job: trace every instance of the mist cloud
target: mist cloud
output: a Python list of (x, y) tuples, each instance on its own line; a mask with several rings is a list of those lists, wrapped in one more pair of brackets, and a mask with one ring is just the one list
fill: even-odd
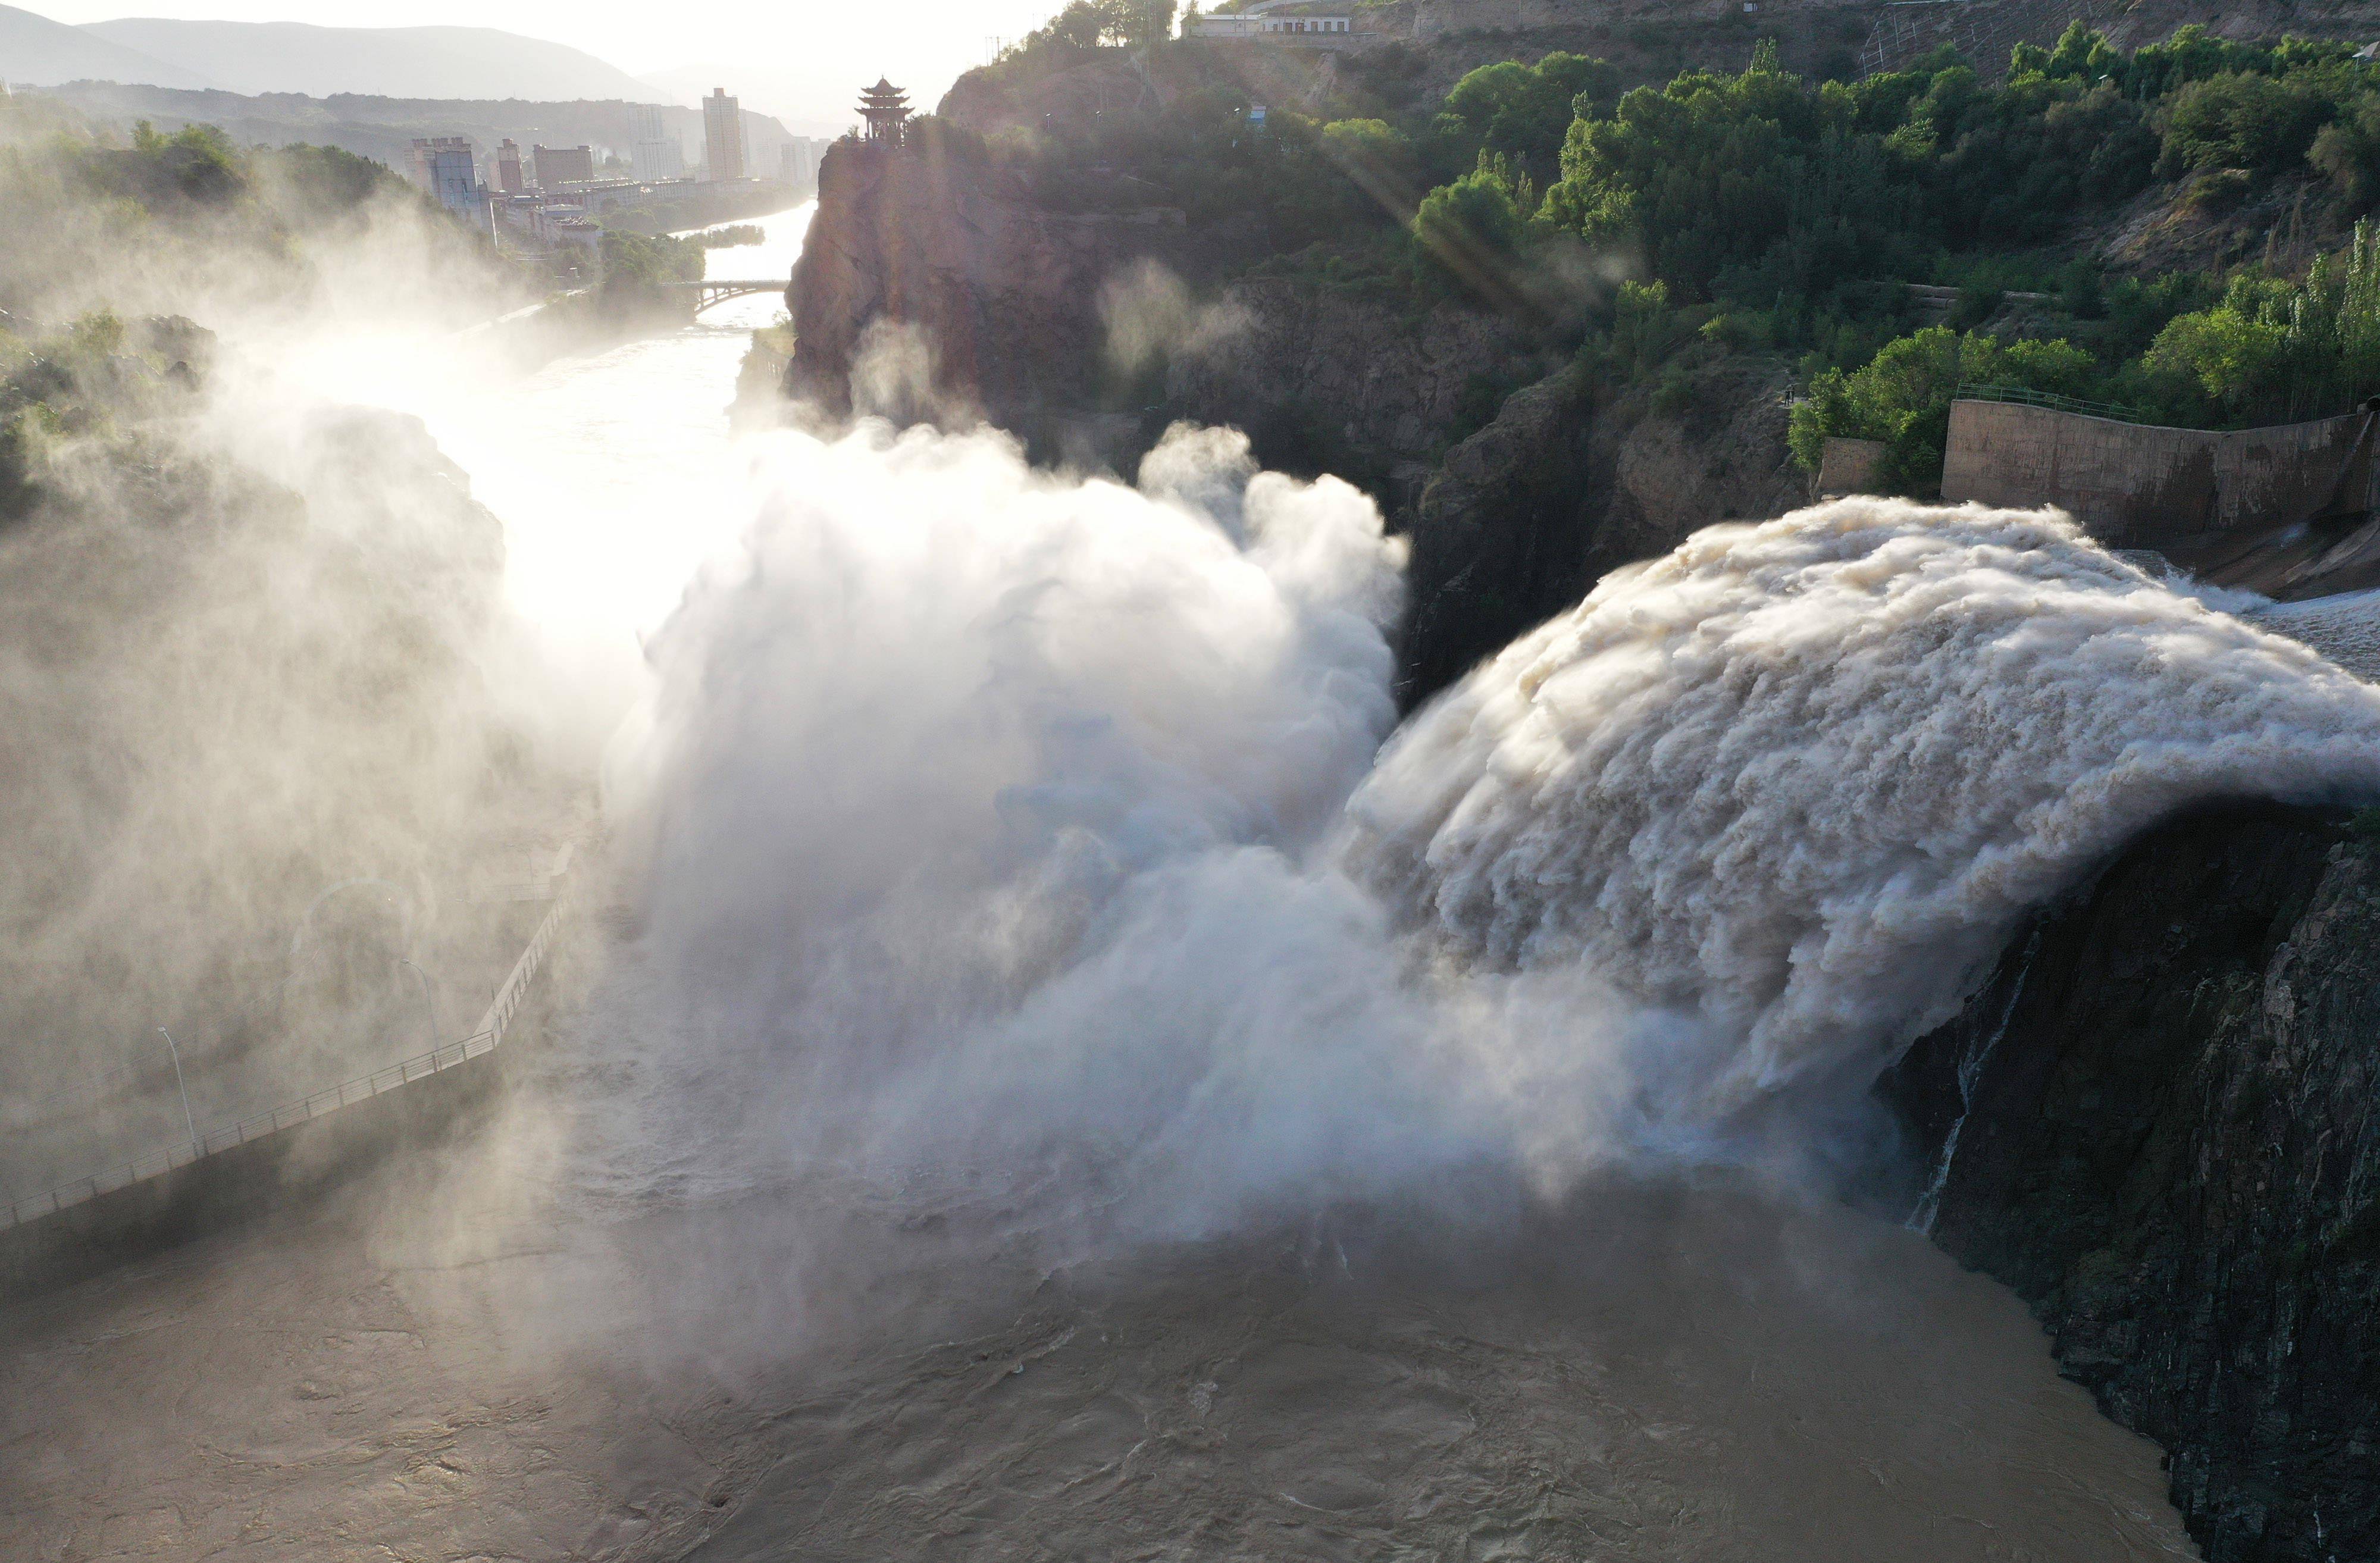
[(1180, 427), (1149, 456), (1137, 490), (1032, 473), (1005, 437), (867, 426), (836, 442), (784, 436), (774, 491), (740, 563), (704, 580), (653, 648), (659, 688), (636, 819), (649, 848), (646, 1018), (684, 1126), (726, 1121), (715, 1185), (819, 1163), (1051, 1190), (1148, 1230), (1204, 1230), (1259, 1208), (1379, 1193), (1483, 1163), (1519, 1169), (1551, 1188), (1616, 1157), (1767, 1155), (1741, 1110), (1813, 1076), (1852, 1099), (1912, 1032), (1947, 1013), (2017, 919), (2153, 819), (2206, 797), (2247, 794), (2306, 800), (2380, 793), (2380, 696), (2309, 653), (2166, 589), (2052, 516), (1857, 501), (1698, 534), (1670, 557), (1621, 573), (1416, 718), (1385, 750), (1398, 554), (1362, 495), (1257, 471), (1239, 435)]

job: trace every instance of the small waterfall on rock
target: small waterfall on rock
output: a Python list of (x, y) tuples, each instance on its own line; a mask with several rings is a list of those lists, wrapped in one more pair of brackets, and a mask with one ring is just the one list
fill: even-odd
[(1960, 1107), (1946, 1134), (1932, 1174), (1907, 1222), (1913, 1230), (1931, 1234), (1938, 1213), (1940, 1200), (1951, 1170), (1963, 1130), (1973, 1106), (1975, 1093), (1983, 1073), (2010, 1026), (2040, 949), (2042, 935), (2038, 929), (2031, 935), (2009, 985), (2009, 990), (1991, 1027), (1971, 1037), (1959, 1060), (1955, 1075)]

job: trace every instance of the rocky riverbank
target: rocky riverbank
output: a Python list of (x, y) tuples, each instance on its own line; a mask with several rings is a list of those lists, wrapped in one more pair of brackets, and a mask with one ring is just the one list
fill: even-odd
[(1996, 975), (1956, 1021), (1920, 1042), (1883, 1085), (1937, 1172), (1919, 1209), (1938, 1245), (2020, 1292), (2050, 1329), (2063, 1370), (2093, 1389), (2107, 1413), (2168, 1448), (2173, 1497), (2213, 1563), (2320, 1563), (2380, 1555), (2380, 1354), (2368, 1326), (2380, 1301), (2380, 1129), (2372, 1111), (2380, 1035), (2380, 847), (2330, 816), (2245, 806), (2182, 820), (2153, 833), (2012, 941)]

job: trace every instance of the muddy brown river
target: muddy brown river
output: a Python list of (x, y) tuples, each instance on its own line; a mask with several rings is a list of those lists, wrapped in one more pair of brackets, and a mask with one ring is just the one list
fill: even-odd
[[(327, 1200), (220, 1230), (0, 1313), (0, 1556), (46, 1560), (947, 1559), (1531, 1558), (1677, 1563), (2123, 1563), (2196, 1557), (2165, 1496), (2158, 1450), (2100, 1416), (2019, 1302), (1893, 1221), (1729, 1171), (1596, 1174), (1550, 1202), (1500, 1177), (1183, 1242), (1100, 1242), (979, 1181), (782, 1160), (756, 1179), (706, 1144), (700, 1116), (648, 1110), (674, 1091), (662, 1044), (638, 1035), (625, 918), (594, 915), (560, 962), (564, 1014), (511, 1052), (511, 1097), (475, 1132), (360, 1176)], [(672, 494), (720, 492), (740, 333), (705, 325), (492, 386), (432, 425), (512, 531), (516, 602), (588, 603), (598, 567), (632, 588), (625, 611), (543, 620), (571, 655), (623, 666), (714, 539), (690, 538)], [(758, 256), (715, 256), (722, 275), (789, 260), (802, 212)], [(574, 714), (591, 732), (618, 710)]]

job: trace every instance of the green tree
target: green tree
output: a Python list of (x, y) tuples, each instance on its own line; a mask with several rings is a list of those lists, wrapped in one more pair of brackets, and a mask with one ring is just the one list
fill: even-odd
[(601, 236), (599, 251), (602, 275), (601, 289), (608, 297), (642, 297), (659, 298), (662, 285), (700, 281), (706, 261), (698, 245), (669, 236), (650, 236), (606, 228)]
[(1923, 246), (1922, 191), (1912, 188), (1906, 159), (1888, 158), (1881, 139), (1857, 131), (1860, 95), (1834, 84), (1814, 89), (1794, 76), (1762, 69), (1731, 78), (1689, 72), (1660, 91), (1641, 87), (1621, 98), (1609, 118), (1582, 118), (1572, 127), (1562, 152), (1562, 178), (1547, 194), (1548, 219), (1579, 233), (1592, 246), (1633, 253), (1685, 303), (1723, 295), (1756, 307), (1914, 264)]
[(1516, 181), (1505, 158), (1482, 151), (1472, 174), (1431, 191), (1422, 200), (1412, 227), (1415, 250), (1439, 274), (1457, 281), (1486, 299), (1500, 302), (1518, 292), (1515, 265), (1530, 212), (1526, 210), (1525, 176)]
[(2184, 86), (2225, 72), (2263, 68), (2267, 60), (2261, 50), (2215, 38), (2203, 24), (2192, 23), (2180, 28), (2167, 42), (2137, 50), (2122, 71), (2126, 94), (2138, 101), (2155, 101)]
[(2333, 107), (2310, 83), (2248, 72), (2229, 71), (2184, 86), (2175, 96), (2168, 110), (2164, 139), (2165, 158), (2175, 169), (2240, 168), (2269, 171), (2286, 167), (2304, 157)]
[(2078, 19), (2070, 23), (2051, 49), (2046, 50), (2035, 44), (2020, 42), (2011, 50), (2010, 81), (2036, 74), (2052, 80), (2070, 80), (2091, 85), (2105, 81), (2120, 83), (2127, 61), (2100, 32)]
[(1501, 154), (1543, 185), (1556, 176), (1563, 141), (1574, 118), (1617, 90), (1619, 72), (1604, 60), (1556, 52), (1529, 67), (1510, 60), (1475, 68), (1455, 84), (1431, 128), (1436, 161), (1442, 173), (1471, 168), (1481, 151)]
[(2345, 412), (2358, 400), (2380, 391), (2380, 232), (2368, 221), (2358, 224), (2348, 249), (2318, 258), (2301, 285), (2247, 275), (2233, 278), (2221, 302), (2210, 309), (2175, 316), (2142, 357), (2134, 377), (2163, 415), (2194, 422), (2261, 422)]
[(2366, 93), (2358, 98), (2338, 120), (2324, 127), (2313, 139), (2307, 156), (2312, 164), (2327, 177), (2350, 210), (2362, 214), (2380, 201), (2380, 95)]
[(1880, 441), (1887, 448), (1880, 477), (1891, 491), (1923, 495), (1938, 491), (1950, 404), (1961, 383), (1986, 383), (2076, 395), (2093, 388), (2098, 366), (2088, 351), (2061, 339), (2005, 341), (1994, 335), (1933, 327), (1888, 343), (1867, 365), (1849, 374), (1830, 370), (1815, 379), (1807, 397), (1794, 407), (1789, 424), (1789, 442), (1798, 463), (1815, 472), (1827, 436), (1843, 436)]

